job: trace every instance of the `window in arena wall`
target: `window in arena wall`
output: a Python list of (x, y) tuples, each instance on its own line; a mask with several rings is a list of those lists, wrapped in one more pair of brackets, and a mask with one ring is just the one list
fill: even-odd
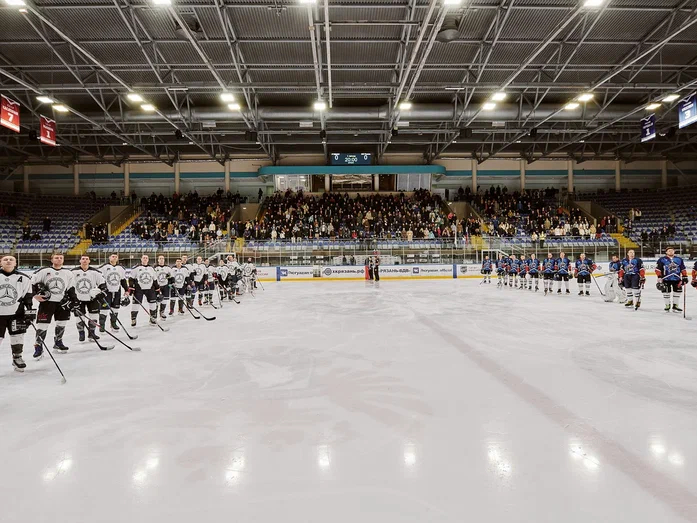
[(412, 191), (416, 189), (424, 189), (431, 190), (431, 174), (397, 174), (397, 191)]
[(300, 189), (307, 192), (310, 188), (310, 175), (280, 175), (275, 177), (275, 188), (279, 191), (285, 191), (289, 189), (293, 191), (297, 191)]

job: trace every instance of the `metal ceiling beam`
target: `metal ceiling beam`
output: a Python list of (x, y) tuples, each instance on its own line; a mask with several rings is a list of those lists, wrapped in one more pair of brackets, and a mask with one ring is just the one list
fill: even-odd
[(333, 107), (332, 78), (331, 48), (330, 41), (329, 7), (329, 0), (324, 0), (324, 26), (325, 32), (326, 54), (327, 71), (328, 89), (328, 96), (329, 108)]

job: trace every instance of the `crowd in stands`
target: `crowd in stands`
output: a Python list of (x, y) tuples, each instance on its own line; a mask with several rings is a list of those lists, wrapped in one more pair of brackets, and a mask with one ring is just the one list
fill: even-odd
[[(296, 240), (317, 238), (346, 239), (389, 238), (406, 240), (448, 238), (458, 233), (458, 225), (453, 214), (446, 215), (440, 197), (426, 190), (416, 190), (410, 198), (404, 192), (396, 195), (357, 194), (354, 199), (346, 193), (325, 193), (319, 197), (306, 195), (302, 192), (278, 192), (266, 200), (266, 209), (261, 221), (246, 223), (241, 233), (246, 239)], [(237, 229), (230, 233), (239, 235), (241, 231)], [(461, 235), (463, 225), (459, 227)]]
[(85, 239), (92, 240), (93, 243), (106, 243), (109, 241), (108, 228), (107, 223), (95, 225), (88, 223), (84, 224)]

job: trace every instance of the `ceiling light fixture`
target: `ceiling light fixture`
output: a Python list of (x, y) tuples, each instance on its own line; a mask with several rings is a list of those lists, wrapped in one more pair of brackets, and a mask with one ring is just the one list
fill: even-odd
[(584, 7), (596, 7), (601, 6), (604, 0), (584, 0)]
[(129, 93), (128, 92), (127, 97), (130, 101), (137, 102), (143, 102), (143, 100), (142, 96), (137, 93)]
[(671, 94), (666, 96), (660, 101), (667, 103), (673, 102), (679, 98), (679, 95), (677, 94)]
[(403, 111), (406, 111), (411, 110), (412, 106), (412, 103), (409, 101), (405, 101), (407, 100), (403, 101), (399, 104), (399, 109)]
[(43, 96), (42, 94), (42, 96), (38, 96), (36, 97), (37, 101), (38, 101), (45, 104), (49, 104), (53, 103), (53, 99), (47, 96)]
[(462, 0), (444, 0), (443, 3), (443, 5), (448, 6), (455, 6), (460, 5)]
[(146, 103), (148, 104), (142, 104), (141, 107), (142, 110), (151, 112), (154, 111), (155, 111), (155, 106), (152, 104)]
[(22, 6), (26, 5), (24, 0), (5, 0), (6, 4), (12, 6)]
[(235, 98), (233, 94), (229, 92), (224, 92), (220, 94), (220, 99), (224, 102), (235, 102)]
[(171, 0), (153, 0), (153, 4), (158, 5), (171, 5)]
[(579, 95), (577, 99), (578, 101), (583, 102), (587, 102), (593, 99), (594, 95), (593, 93), (584, 93), (580, 95)]
[(571, 102), (567, 104), (564, 107), (565, 110), (572, 110), (577, 109), (580, 105), (580, 104), (575, 102)]
[(233, 111), (240, 111), (241, 109), (241, 107), (239, 103), (230, 103), (232, 104), (228, 104), (228, 108)]
[(301, 4), (315, 4), (316, 2), (316, 0), (299, 0), (297, 1)]
[(495, 109), (496, 105), (496, 104), (492, 102), (488, 102), (483, 104), (482, 109), (484, 111), (490, 111)]
[(326, 108), (326, 103), (322, 100), (318, 100), (314, 102), (313, 106), (316, 111), (324, 111)]
[(69, 110), (65, 105), (61, 104), (55, 104), (51, 107), (55, 110), (54, 111), (65, 113), (69, 112)]
[(491, 96), (491, 100), (496, 102), (505, 100), (507, 96), (508, 95), (504, 92), (496, 92)]
[(661, 104), (659, 103), (653, 102), (655, 103), (649, 103), (651, 104), (647, 105), (645, 109), (651, 111), (655, 110), (661, 107)]

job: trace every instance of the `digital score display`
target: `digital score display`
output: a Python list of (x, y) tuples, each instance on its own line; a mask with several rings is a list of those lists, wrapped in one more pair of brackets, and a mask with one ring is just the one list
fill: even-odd
[(372, 165), (372, 153), (330, 153), (330, 165)]

